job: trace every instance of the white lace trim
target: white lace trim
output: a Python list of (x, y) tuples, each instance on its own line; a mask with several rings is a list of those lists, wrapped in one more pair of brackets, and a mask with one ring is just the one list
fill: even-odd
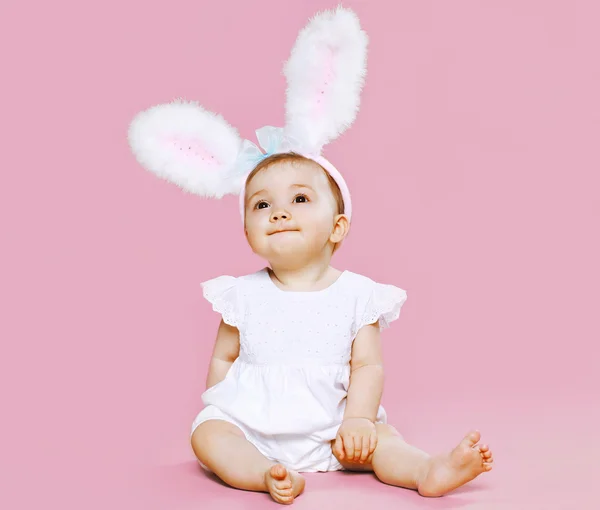
[(232, 276), (224, 275), (202, 283), (203, 295), (205, 299), (211, 303), (214, 311), (220, 313), (225, 323), (238, 328), (238, 310), (237, 303), (236, 278)]
[(401, 308), (407, 299), (407, 293), (404, 289), (391, 285), (376, 283), (373, 290), (369, 301), (367, 305), (358, 329), (366, 325), (379, 321), (380, 331), (389, 327), (391, 322), (399, 318)]

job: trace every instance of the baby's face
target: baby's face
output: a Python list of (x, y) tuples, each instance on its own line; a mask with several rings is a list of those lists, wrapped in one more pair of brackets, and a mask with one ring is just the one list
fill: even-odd
[(316, 257), (331, 245), (331, 238), (337, 214), (337, 206), (326, 175), (319, 166), (310, 162), (285, 161), (271, 165), (254, 176), (246, 188), (245, 225), (248, 242), (255, 253), (269, 261), (286, 265), (296, 265)]

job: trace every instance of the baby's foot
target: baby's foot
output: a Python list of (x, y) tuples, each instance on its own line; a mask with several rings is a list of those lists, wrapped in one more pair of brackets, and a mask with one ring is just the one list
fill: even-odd
[(305, 479), (295, 471), (289, 470), (280, 464), (276, 464), (269, 469), (265, 474), (265, 483), (270, 494), (275, 501), (282, 504), (292, 504), (295, 497), (299, 495), (304, 489), (305, 485)]
[(465, 484), (484, 472), (492, 470), (493, 456), (487, 445), (476, 445), (481, 437), (479, 431), (472, 431), (461, 441), (457, 447), (448, 454), (442, 455), (432, 458), (418, 485), (418, 490), (421, 495), (431, 497), (439, 497)]

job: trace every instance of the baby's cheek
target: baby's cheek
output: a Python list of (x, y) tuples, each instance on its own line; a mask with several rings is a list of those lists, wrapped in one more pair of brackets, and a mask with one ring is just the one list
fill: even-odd
[(255, 225), (251, 225), (247, 224), (246, 227), (246, 237), (249, 244), (253, 249), (260, 248), (261, 242), (261, 237), (259, 233), (259, 229)]
[(261, 214), (257, 211), (250, 214), (246, 219), (246, 230), (248, 233), (248, 235), (254, 238), (258, 237), (260, 233), (264, 231), (265, 227), (264, 223), (269, 221), (264, 218), (261, 218)]
[(332, 218), (330, 222), (329, 220), (319, 222), (319, 224), (315, 226), (316, 236), (317, 234), (320, 238), (327, 239), (330, 237), (333, 231), (333, 221)]

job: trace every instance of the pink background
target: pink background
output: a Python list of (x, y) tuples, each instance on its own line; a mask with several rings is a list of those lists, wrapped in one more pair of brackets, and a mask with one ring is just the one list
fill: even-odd
[[(426, 500), (411, 492), (378, 484), (370, 475), (334, 474), (308, 476), (308, 492), (297, 500), (295, 508), (364, 507), (495, 509), (592, 509), (600, 504), (592, 490), (597, 484), (599, 445), (598, 365), (600, 260), (599, 235), (600, 38), (598, 1), (445, 1), (355, 0), (343, 3), (355, 9), (370, 37), (369, 70), (360, 114), (354, 126), (325, 153), (342, 170), (354, 195), (355, 217), (351, 234), (334, 264), (407, 289), (409, 297), (400, 319), (385, 335), (387, 377), (384, 401), (393, 422), (409, 441), (433, 453), (453, 446), (469, 428), (479, 427), (496, 454), (496, 469), (467, 487), (441, 500)], [(2, 391), (0, 508), (165, 508), (271, 508), (268, 495), (229, 490), (197, 469), (188, 442), (190, 424), (198, 411), (218, 319), (201, 296), (199, 282), (220, 274), (244, 274), (264, 265), (246, 248), (234, 197), (212, 203), (190, 196), (146, 173), (134, 160), (125, 140), (128, 123), (139, 110), (182, 96), (221, 113), (249, 139), (260, 125), (282, 125), (285, 84), (281, 69), (299, 30), (313, 13), (336, 3), (323, 0), (183, 1), (2, 1), (0, 8), (2, 183), (0, 187)]]

